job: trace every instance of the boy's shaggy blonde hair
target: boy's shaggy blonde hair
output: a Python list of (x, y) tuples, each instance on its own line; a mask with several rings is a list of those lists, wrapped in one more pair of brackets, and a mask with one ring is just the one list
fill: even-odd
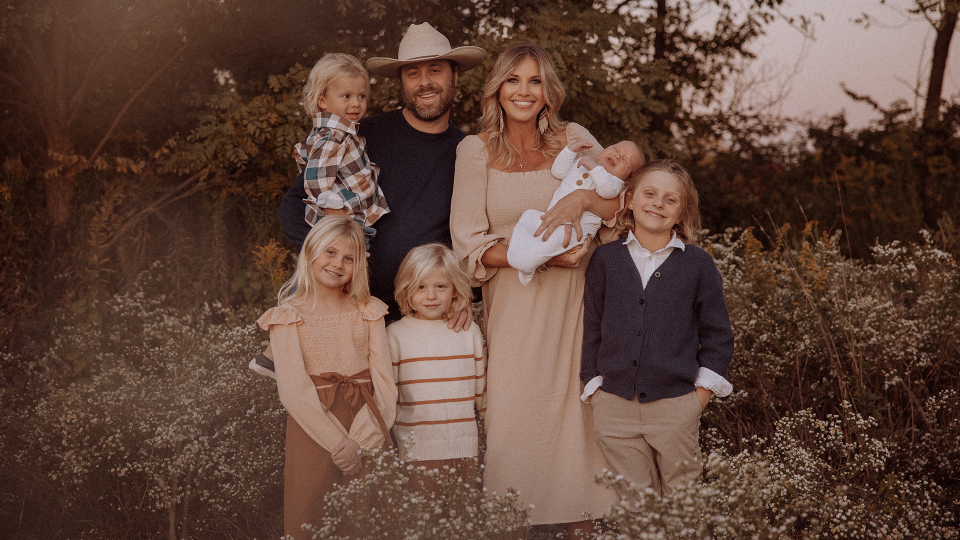
[(395, 281), (395, 298), (398, 304), (402, 315), (406, 316), (414, 312), (411, 302), (411, 298), (417, 291), (419, 286), (424, 279), (435, 271), (440, 270), (443, 274), (453, 285), (454, 297), (450, 309), (445, 315), (449, 316), (470, 306), (472, 299), (470, 280), (459, 259), (451, 249), (439, 243), (432, 243), (414, 248), (405, 256), (399, 268)]
[(353, 273), (350, 280), (343, 286), (342, 292), (357, 300), (361, 307), (370, 299), (367, 264), (365, 249), (365, 239), (362, 226), (349, 216), (326, 216), (316, 223), (305, 239), (298, 258), (295, 273), (281, 288), (278, 294), (278, 305), (304, 298), (313, 291), (320, 287), (312, 271), (312, 264), (323, 251), (338, 240), (345, 239), (354, 260)]
[[(686, 243), (696, 243), (698, 239), (698, 232), (701, 227), (701, 218), (699, 210), (699, 197), (694, 183), (688, 172), (676, 161), (667, 159), (650, 161), (638, 169), (625, 183), (624, 193), (627, 200), (631, 198), (638, 187), (644, 176), (654, 171), (662, 171), (674, 175), (678, 180), (681, 186), (681, 208), (679, 218), (673, 229), (679, 239)], [(621, 237), (626, 236), (628, 230), (633, 230), (635, 223), (632, 210), (625, 207), (617, 217), (617, 231)]]
[(326, 53), (313, 67), (304, 86), (302, 96), (302, 104), (307, 113), (311, 116), (320, 112), (318, 105), (318, 99), (324, 95), (327, 88), (338, 78), (360, 76), (366, 81), (368, 95), (370, 91), (369, 75), (367, 71), (356, 57), (342, 53)]

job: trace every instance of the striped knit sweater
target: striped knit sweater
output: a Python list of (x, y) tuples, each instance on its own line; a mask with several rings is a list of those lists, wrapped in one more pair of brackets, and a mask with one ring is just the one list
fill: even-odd
[(446, 323), (440, 320), (422, 320), (409, 315), (386, 327), (395, 378), (398, 384), (399, 400), (396, 419), (392, 431), (401, 449), (401, 457), (406, 461), (433, 460), (473, 457), (478, 455), (478, 431), (475, 417), (474, 406), (482, 415), (484, 411), (485, 365), (482, 335), (475, 323), (467, 331), (455, 332), (447, 328)]

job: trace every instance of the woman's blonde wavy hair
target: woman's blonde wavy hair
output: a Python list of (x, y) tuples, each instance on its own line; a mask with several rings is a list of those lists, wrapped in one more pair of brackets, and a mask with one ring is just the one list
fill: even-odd
[(309, 232), (301, 249), (294, 274), (281, 288), (278, 294), (278, 305), (304, 298), (320, 286), (312, 271), (312, 264), (325, 249), (341, 239), (346, 240), (354, 261), (352, 277), (342, 288), (342, 292), (354, 298), (361, 307), (370, 299), (365, 239), (361, 225), (351, 217), (331, 215), (322, 218)]
[(530, 57), (539, 64), (542, 87), (546, 104), (541, 113), (546, 115), (548, 128), (542, 133), (538, 132), (535, 148), (551, 161), (563, 147), (566, 123), (560, 120), (558, 112), (565, 98), (565, 90), (557, 74), (553, 63), (548, 54), (539, 46), (527, 43), (514, 45), (505, 50), (498, 58), (486, 81), (482, 98), (480, 103), (482, 112), (479, 124), (481, 132), (488, 134), (486, 145), (492, 167), (503, 169), (511, 167), (519, 161), (520, 153), (504, 136), (500, 129), (502, 110), (499, 100), (499, 92), (502, 85), (510, 76), (521, 62)]
[[(662, 171), (674, 175), (678, 180), (681, 186), (681, 208), (679, 218), (673, 229), (679, 239), (688, 244), (695, 243), (699, 240), (699, 231), (701, 227), (701, 216), (699, 210), (699, 196), (695, 185), (690, 175), (680, 164), (673, 160), (665, 159), (648, 162), (638, 169), (625, 183), (624, 191), (626, 200), (630, 200), (644, 177), (653, 171)], [(617, 217), (617, 231), (621, 237), (627, 236), (627, 230), (632, 230), (635, 225), (633, 211), (625, 207)]]

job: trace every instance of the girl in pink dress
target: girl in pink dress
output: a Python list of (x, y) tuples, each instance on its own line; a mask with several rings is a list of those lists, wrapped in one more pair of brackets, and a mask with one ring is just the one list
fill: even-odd
[(362, 450), (392, 444), (389, 431), (395, 417), (397, 398), (384, 322), (386, 305), (369, 294), (363, 229), (358, 223), (347, 216), (329, 216), (318, 223), (305, 239), (294, 276), (280, 289), (278, 307), (269, 310), (257, 321), (261, 327), (270, 331), (280, 400), (289, 414), (286, 427), (284, 502), (284, 533), (298, 540), (309, 537), (301, 528), (306, 522), (319, 527), (324, 515), (324, 495), (363, 470)]

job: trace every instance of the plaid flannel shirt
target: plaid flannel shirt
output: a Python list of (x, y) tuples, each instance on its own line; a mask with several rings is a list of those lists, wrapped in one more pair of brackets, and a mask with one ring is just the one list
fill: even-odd
[(365, 139), (357, 134), (355, 124), (351, 122), (345, 123), (339, 116), (326, 112), (314, 114), (314, 125), (306, 141), (295, 146), (296, 160), (300, 171), (304, 172), (304, 187), (307, 194), (305, 220), (312, 225), (321, 217), (327, 214), (323, 208), (338, 208), (329, 202), (334, 195), (355, 219), (362, 220), (365, 226), (370, 226), (390, 210), (377, 182), (379, 168), (370, 161), (365, 151)]

